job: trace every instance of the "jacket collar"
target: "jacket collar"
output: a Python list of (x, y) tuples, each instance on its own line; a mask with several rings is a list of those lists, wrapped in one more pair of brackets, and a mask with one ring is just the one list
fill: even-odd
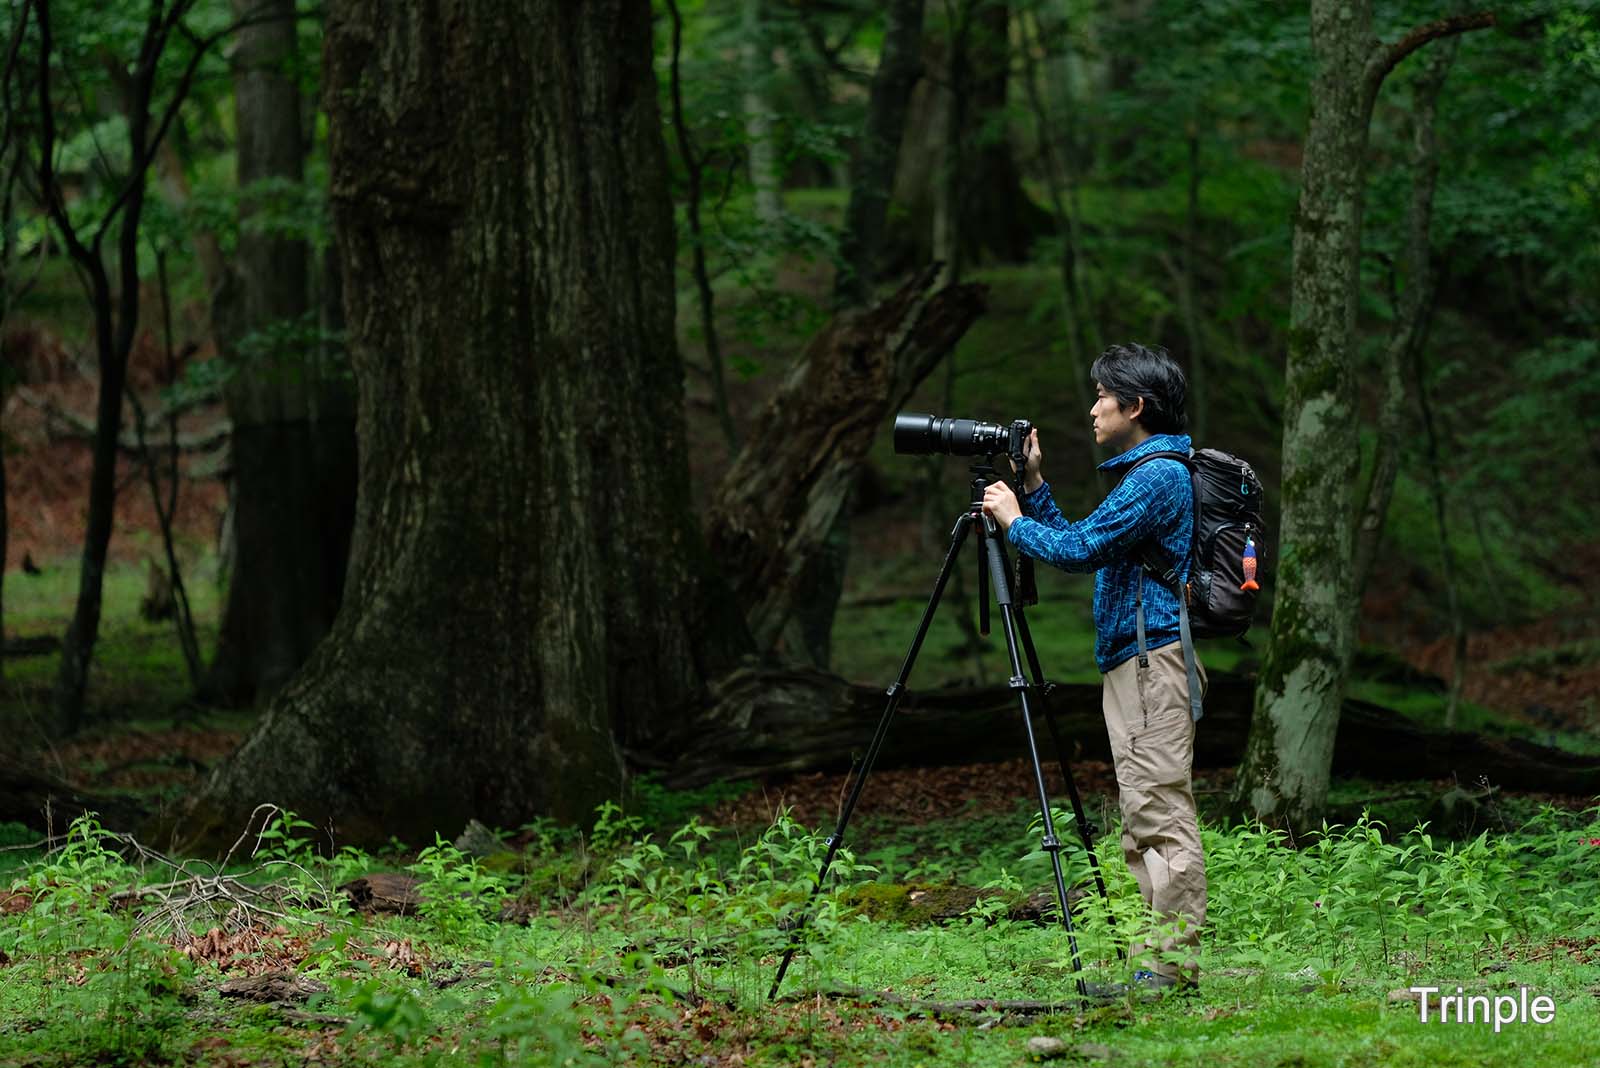
[(1145, 455), (1155, 452), (1173, 451), (1187, 454), (1191, 447), (1191, 437), (1183, 434), (1155, 434), (1126, 451), (1101, 463), (1097, 469), (1104, 471), (1110, 471), (1129, 465)]

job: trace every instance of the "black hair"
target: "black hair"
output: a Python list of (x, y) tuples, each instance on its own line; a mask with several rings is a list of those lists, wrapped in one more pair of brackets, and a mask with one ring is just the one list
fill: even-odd
[(1128, 408), (1138, 398), (1143, 398), (1144, 406), (1139, 421), (1151, 433), (1182, 433), (1187, 423), (1185, 411), (1186, 379), (1182, 370), (1164, 347), (1128, 343), (1111, 345), (1096, 359), (1091, 369), (1091, 379), (1116, 397), (1121, 408)]

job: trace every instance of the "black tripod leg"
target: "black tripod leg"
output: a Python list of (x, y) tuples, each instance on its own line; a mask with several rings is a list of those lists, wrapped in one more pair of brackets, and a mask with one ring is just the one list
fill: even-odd
[(889, 725), (905, 691), (905, 687), (951, 573), (974, 520), (972, 514), (962, 514), (952, 532), (950, 547), (929, 600), (895, 682), (887, 689), (887, 703), (868, 748), (858, 767), (834, 831), (826, 841), (827, 850), (817, 877), (781, 961), (769, 994), (769, 1000), (775, 999), (798, 945), (798, 939), (812, 913), (814, 904), (843, 840), (844, 832), (887, 734)]
[[(1109, 906), (1109, 897), (1094, 846), (1094, 829), (1088, 819), (1073, 775), (1070, 768), (1054, 714), (1052, 698), (1053, 684), (1045, 679), (1036, 648), (1023, 610), (1019, 605), (1015, 611), (1016, 624), (1034, 682), (1041, 692), (1041, 705), (1049, 733), (1068, 792), (1074, 816), (1099, 894)], [(1114, 919), (1107, 908), (1107, 922), (1114, 926)]]
[(1060, 904), (1063, 927), (1067, 932), (1079, 997), (1087, 1004), (1088, 995), (1060, 857), (1060, 843), (1055, 833), (1052, 814), (1032, 724), (1027, 680), (1023, 673), (1018, 646), (1017, 628), (1009, 586), (1006, 559), (998, 537), (984, 538), (990, 566), (991, 578), (999, 605), (1011, 669), (1010, 685), (1017, 694), (1021, 708), (1023, 725), (1040, 805), (1044, 834), (1041, 848), (1049, 854)]

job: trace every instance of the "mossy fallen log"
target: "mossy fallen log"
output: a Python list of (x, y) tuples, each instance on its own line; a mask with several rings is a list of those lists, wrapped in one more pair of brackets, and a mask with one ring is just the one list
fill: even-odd
[[(691, 787), (714, 781), (809, 771), (846, 769), (867, 748), (888, 700), (883, 689), (852, 684), (827, 672), (801, 667), (747, 666), (717, 681), (709, 711), (693, 725), (651, 753), (629, 753), (639, 768), (658, 771), (666, 786)], [(1517, 739), (1431, 728), (1370, 702), (1345, 700), (1334, 755), (1333, 773), (1385, 781), (1453, 778), (1464, 783), (1488, 782), (1496, 787), (1588, 796), (1600, 795), (1600, 756), (1579, 755)], [(876, 767), (947, 766), (1014, 759), (1026, 752), (1017, 699), (1007, 687), (989, 686), (909, 691), (900, 703)], [(1060, 684), (1032, 699), (1036, 733), (1047, 761), (1056, 755), (1042, 707), (1048, 702), (1069, 759), (1110, 760), (1099, 685)], [(1236, 766), (1246, 742), (1253, 699), (1251, 678), (1216, 673), (1212, 677), (1196, 739), (1196, 767), (1210, 768)]]

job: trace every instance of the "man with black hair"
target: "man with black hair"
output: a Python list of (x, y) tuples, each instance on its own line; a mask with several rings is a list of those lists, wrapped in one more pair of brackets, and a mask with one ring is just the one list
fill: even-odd
[[(1099, 469), (1125, 476), (1090, 515), (1073, 523), (1065, 520), (1040, 472), (1042, 457), (1036, 430), (1027, 443), (1022, 505), (1004, 482), (988, 486), (983, 505), (1019, 551), (1070, 572), (1094, 572), (1095, 659), (1103, 677), (1103, 706), (1118, 783), (1123, 853), (1143, 898), (1169, 928), (1131, 947), (1134, 985), (1154, 988), (1194, 984), (1199, 974), (1193, 951), (1205, 919), (1207, 890), (1192, 782), (1194, 723), (1180, 634), (1177, 596), (1146, 571), (1140, 560), (1156, 559), (1176, 565), (1181, 584), (1187, 581), (1193, 525), (1193, 491), (1187, 466), (1169, 457), (1137, 462), (1153, 452), (1187, 452), (1184, 373), (1163, 348), (1121, 343), (1108, 348), (1091, 367), (1098, 397), (1090, 412), (1096, 442), (1117, 453)], [(1141, 595), (1144, 635), (1139, 635)]]

